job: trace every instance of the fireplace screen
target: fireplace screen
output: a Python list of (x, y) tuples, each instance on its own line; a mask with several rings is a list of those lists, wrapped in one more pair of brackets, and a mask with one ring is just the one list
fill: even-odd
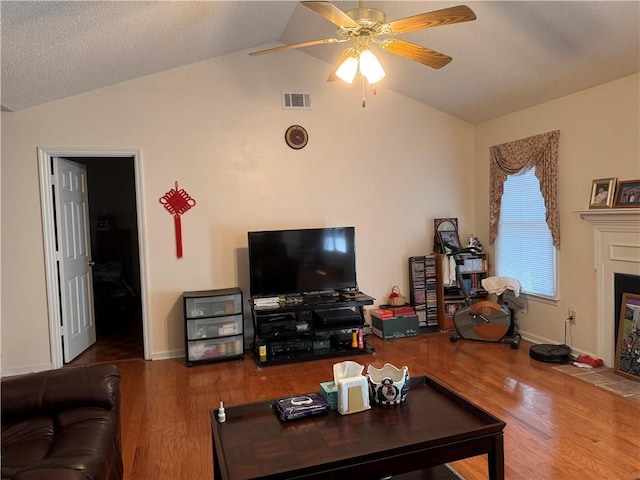
[(619, 374), (640, 382), (640, 295), (629, 293), (623, 293), (620, 308), (620, 317), (617, 334), (617, 343), (615, 359), (615, 367), (614, 371)]

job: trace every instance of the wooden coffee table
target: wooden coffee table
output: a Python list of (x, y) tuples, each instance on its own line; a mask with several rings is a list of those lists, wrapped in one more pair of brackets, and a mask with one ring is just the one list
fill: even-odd
[(387, 476), (422, 470), (448, 462), (488, 453), (488, 473), (491, 480), (504, 480), (504, 460), (503, 431), (505, 423), (428, 376), (412, 378), (410, 392), (404, 404), (392, 407), (373, 407), (366, 411), (344, 416), (337, 413), (282, 423), (272, 408), (272, 400), (246, 404), (226, 408), (226, 422), (221, 424), (216, 421), (217, 410), (210, 410), (213, 444), (214, 478), (234, 480), (248, 479), (335, 478), (381, 479)]

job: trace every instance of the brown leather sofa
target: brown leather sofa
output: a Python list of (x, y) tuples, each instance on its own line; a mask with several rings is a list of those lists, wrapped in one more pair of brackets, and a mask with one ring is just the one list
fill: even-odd
[(120, 429), (120, 371), (115, 365), (92, 365), (80, 367), (67, 367), (60, 369), (4, 378), (1, 382), (1, 419), (2, 423), (1, 440), (2, 463), (1, 472), (2, 480), (63, 480), (119, 480), (123, 478)]

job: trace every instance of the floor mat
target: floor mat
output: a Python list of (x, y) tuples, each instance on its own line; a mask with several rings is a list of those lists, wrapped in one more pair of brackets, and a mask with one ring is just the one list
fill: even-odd
[(571, 364), (567, 364), (551, 367), (556, 371), (573, 377), (577, 379), (591, 384), (599, 388), (610, 392), (618, 396), (630, 399), (640, 404), (640, 383), (623, 377), (614, 373), (612, 369), (607, 367), (601, 367), (590, 369), (581, 368)]

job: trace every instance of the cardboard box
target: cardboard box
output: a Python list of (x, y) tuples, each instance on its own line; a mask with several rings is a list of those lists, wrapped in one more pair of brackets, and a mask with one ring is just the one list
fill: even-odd
[(390, 310), (382, 309), (383, 308), (378, 308), (370, 311), (371, 314), (381, 319), (393, 318), (395, 317), (394, 313)]
[(371, 316), (373, 333), (377, 336), (383, 339), (405, 338), (406, 337), (418, 336), (420, 331), (418, 318), (416, 315), (408, 316), (403, 316), (385, 319), (380, 319), (373, 312)]

